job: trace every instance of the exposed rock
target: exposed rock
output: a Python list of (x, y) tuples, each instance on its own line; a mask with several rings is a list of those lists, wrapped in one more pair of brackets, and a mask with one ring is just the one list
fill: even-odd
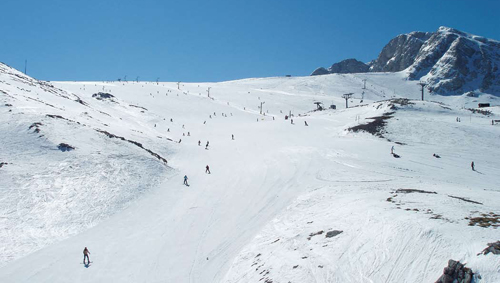
[(431, 37), (432, 33), (424, 32), (410, 32), (412, 33), (399, 35), (393, 39), (384, 47), (376, 60), (375, 60), (370, 68), (370, 72), (396, 72), (404, 70), (413, 64), (415, 58), (418, 54), (421, 47), (424, 43), (427, 40)]
[(448, 263), (448, 266), (444, 268), (443, 275), (435, 283), (455, 283), (453, 282), (462, 283), (471, 283), (473, 278), (474, 273), (470, 269), (466, 267), (461, 263), (450, 259)]
[(327, 238), (331, 238), (336, 236), (344, 232), (341, 230), (332, 230), (334, 231), (330, 231), (326, 233), (325, 237)]
[(107, 99), (113, 101), (114, 96), (112, 94), (108, 93), (99, 92), (97, 93), (92, 95), (92, 97), (98, 99), (98, 100), (102, 100)]
[(500, 241), (499, 241), (492, 243), (488, 243), (488, 247), (483, 250), (480, 254), (482, 254), (486, 255), (491, 252), (492, 253), (496, 255), (499, 255), (500, 253)]
[(323, 67), (320, 67), (318, 68), (311, 73), (311, 76), (322, 75), (329, 74), (328, 70)]
[(333, 64), (330, 68), (326, 69), (322, 67), (319, 68), (314, 71), (311, 75), (312, 76), (317, 75), (321, 75), (335, 73), (364, 73), (368, 72), (370, 67), (366, 64), (362, 62), (355, 59), (347, 59), (340, 62)]
[(76, 149), (72, 146), (68, 144), (64, 143), (60, 143), (58, 146), (58, 149), (64, 152), (73, 150)]

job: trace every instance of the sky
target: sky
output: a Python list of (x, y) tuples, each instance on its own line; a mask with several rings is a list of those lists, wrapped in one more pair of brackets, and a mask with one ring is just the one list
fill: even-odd
[(0, 5), (0, 61), (23, 71), (27, 59), (27, 74), (40, 80), (67, 81), (96, 81), (121, 79), (147, 81), (214, 82), (254, 77), (291, 76), (307, 76), (319, 66), (327, 67), (343, 59), (354, 58), (366, 62), (376, 58), (383, 47), (395, 36), (413, 31), (435, 31), (442, 25), (500, 41), (500, 0), (430, 0), (410, 1), (396, 0), (372, 1), (365, 0), (323, 1), (275, 0), (179, 1), (127, 0), (113, 1), (99, 0), (73, 1), (1, 0)]

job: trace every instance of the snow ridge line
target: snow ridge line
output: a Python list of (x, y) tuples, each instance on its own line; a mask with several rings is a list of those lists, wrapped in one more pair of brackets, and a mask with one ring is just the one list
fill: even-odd
[(141, 148), (149, 153), (156, 158), (161, 161), (166, 165), (169, 162), (164, 158), (162, 157), (158, 154), (146, 148), (144, 148), (142, 144), (138, 142), (131, 140), (129, 140), (123, 137), (115, 135), (103, 130), (97, 129), (95, 129), (96, 131), (104, 134), (110, 138), (116, 138), (126, 141), (135, 145)]
[[(155, 157), (166, 165), (168, 164), (168, 161), (164, 158), (158, 154), (144, 147), (141, 143), (131, 140), (129, 140), (123, 137), (115, 135), (106, 131), (99, 129), (93, 129), (96, 131), (100, 133), (104, 134), (110, 138), (116, 138), (121, 140), (126, 141), (135, 145), (146, 151), (150, 154)], [(71, 122), (76, 123), (80, 125), (87, 126), (86, 124), (81, 124), (80, 122), (71, 120), (63, 117), (59, 115), (46, 114), (47, 117), (61, 119)]]

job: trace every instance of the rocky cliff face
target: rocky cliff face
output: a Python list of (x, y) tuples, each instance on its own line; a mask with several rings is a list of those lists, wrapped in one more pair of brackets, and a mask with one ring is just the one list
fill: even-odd
[[(451, 28), (441, 27), (434, 33), (416, 32), (400, 35), (390, 41), (383, 49), (376, 60), (372, 61), (369, 65), (365, 64), (369, 72), (393, 72), (406, 71), (409, 80), (420, 80), (428, 83), (428, 90), (439, 94), (448, 95), (462, 94), (469, 91), (478, 91), (490, 93), (496, 95), (500, 95), (500, 42), (462, 32)], [(361, 73), (364, 68), (332, 68), (343, 61), (327, 69), (322, 68), (318, 69), (311, 75), (317, 75), (331, 73)]]
[(400, 35), (393, 39), (384, 47), (376, 60), (375, 60), (370, 68), (370, 71), (375, 72), (397, 72), (405, 69), (412, 65), (416, 56), (417, 56), (422, 45), (431, 37), (432, 33), (422, 32), (412, 32), (412, 33)]

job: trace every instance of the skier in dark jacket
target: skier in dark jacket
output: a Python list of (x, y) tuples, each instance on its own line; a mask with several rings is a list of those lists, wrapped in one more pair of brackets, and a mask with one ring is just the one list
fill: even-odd
[(209, 167), (209, 165), (206, 165), (206, 169), (205, 173), (211, 174)]
[(472, 161), (471, 165), (472, 171), (475, 171), (475, 165), (473, 161)]
[(188, 181), (187, 183), (188, 179), (187, 175), (185, 175), (184, 178), (184, 185), (188, 186)]
[(87, 259), (87, 265), (91, 263), (90, 262), (88, 254), (90, 254), (90, 253), (87, 248), (86, 246), (85, 249), (83, 251), (84, 256), (83, 263), (84, 265), (85, 263), (85, 259)]

